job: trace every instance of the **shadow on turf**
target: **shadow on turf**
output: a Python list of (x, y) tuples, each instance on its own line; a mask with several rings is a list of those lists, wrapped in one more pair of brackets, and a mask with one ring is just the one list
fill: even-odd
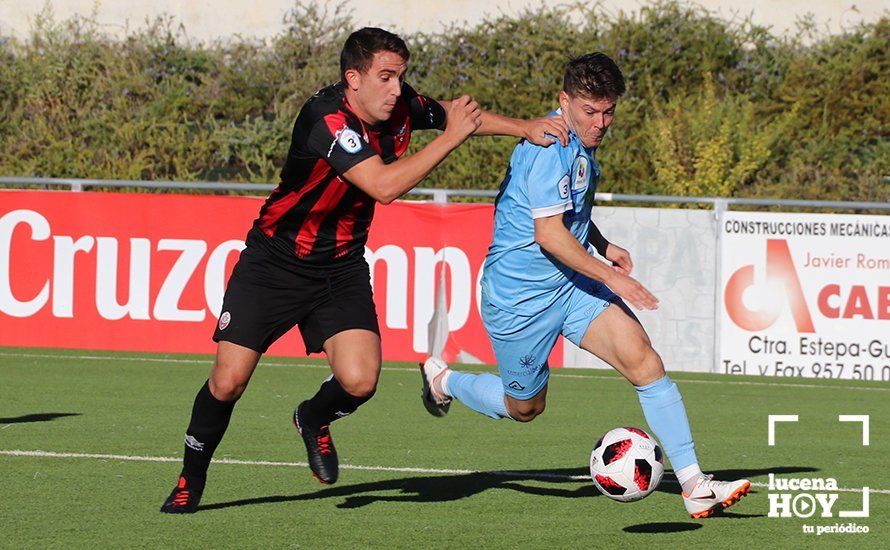
[[(626, 533), (653, 534), (672, 533), (697, 530), (704, 526), (700, 523), (684, 522), (653, 522), (627, 526), (622, 529)], [(732, 512), (720, 511), (706, 521), (711, 522), (716, 519), (745, 519), (765, 517), (765, 514), (747, 514)]]
[(52, 421), (58, 418), (81, 415), (81, 413), (35, 413), (16, 417), (4, 418), (0, 418), (0, 424), (8, 424), (23, 423)]
[[(571, 469), (512, 471), (508, 474), (489, 472), (455, 475), (444, 475), (413, 477), (331, 487), (312, 493), (300, 495), (280, 495), (239, 500), (199, 506), (199, 511), (257, 504), (303, 501), (345, 497), (339, 508), (356, 508), (377, 502), (445, 502), (466, 498), (490, 489), (510, 489), (530, 494), (570, 498), (598, 496), (597, 492), (591, 483), (581, 483), (568, 477), (588, 474), (587, 468)], [(519, 482), (532, 480), (551, 482), (557, 484), (575, 484), (579, 486), (570, 489), (551, 487), (526, 486)], [(400, 496), (377, 495), (369, 493), (400, 491)]]
[(655, 534), (660, 533), (672, 533), (697, 530), (701, 528), (703, 524), (687, 522), (659, 522), (657, 523), (648, 523), (628, 526), (622, 529), (624, 532), (633, 533)]
[[(297, 495), (278, 495), (237, 500), (198, 506), (201, 511), (251, 505), (305, 501), (334, 498), (345, 498), (337, 507), (346, 509), (362, 507), (377, 502), (416, 502), (421, 503), (454, 501), (475, 495), (491, 489), (507, 489), (533, 495), (566, 498), (585, 498), (601, 496), (587, 479), (570, 479), (574, 476), (586, 477), (590, 473), (587, 468), (533, 470), (502, 472), (481, 472), (469, 474), (413, 477), (331, 487), (313, 493)], [(776, 467), (767, 469), (721, 470), (713, 472), (718, 479), (735, 479), (777, 473), (784, 474), (791, 473), (814, 472), (819, 470), (809, 467)], [(675, 483), (662, 483), (658, 491), (679, 494), (681, 488)], [(535, 481), (553, 483), (553, 487), (526, 485), (523, 481)], [(740, 519), (760, 516), (728, 513), (722, 516)], [(372, 494), (370, 493), (399, 491), (400, 495)], [(575, 484), (573, 488), (560, 488), (566, 484)]]

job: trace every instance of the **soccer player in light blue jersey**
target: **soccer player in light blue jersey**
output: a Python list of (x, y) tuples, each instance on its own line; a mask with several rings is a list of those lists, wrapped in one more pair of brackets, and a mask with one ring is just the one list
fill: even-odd
[[(500, 376), (454, 371), (438, 358), (429, 358), (422, 367), (424, 405), (435, 416), (445, 416), (453, 398), (487, 417), (529, 422), (544, 411), (549, 374), (548, 357), (559, 334), (610, 364), (634, 386), (651, 431), (662, 444), (682, 488), (686, 510), (694, 517), (706, 517), (736, 502), (751, 489), (748, 480), (723, 482), (701, 473), (684, 405), (676, 384), (666, 375), (661, 358), (653, 349), (647, 334), (626, 303), (640, 310), (657, 308), (658, 299), (630, 275), (634, 265), (628, 251), (604, 239), (591, 219), (592, 203), (601, 172), (594, 156), (615, 116), (616, 103), (625, 90), (624, 78), (614, 61), (600, 52), (572, 59), (566, 66), (557, 115), (563, 118), (571, 131), (569, 144), (544, 147), (521, 141), (514, 150), (497, 199), (493, 240), (486, 258), (482, 280), (482, 317), (497, 359)], [(611, 265), (601, 261), (588, 251), (591, 244)]]

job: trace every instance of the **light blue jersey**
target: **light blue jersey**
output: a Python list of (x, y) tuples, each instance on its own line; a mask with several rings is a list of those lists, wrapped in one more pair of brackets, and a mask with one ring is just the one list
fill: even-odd
[(484, 267), (482, 282), (482, 318), (496, 356), (504, 392), (515, 399), (530, 399), (546, 385), (549, 378), (549, 355), (560, 333), (579, 347), (592, 321), (616, 299), (614, 293), (604, 285), (570, 269), (541, 248), (535, 241), (534, 219), (561, 215), (563, 223), (585, 248), (591, 223), (592, 198), (601, 173), (593, 157), (593, 150), (585, 148), (574, 133), (570, 133), (570, 143), (564, 147), (557, 143), (547, 147), (539, 147), (523, 141), (515, 149), (496, 204), (494, 236)]
[(554, 302), (572, 277), (574, 272), (547, 253), (535, 242), (534, 219), (563, 213), (563, 222), (572, 234), (586, 247), (591, 218), (592, 198), (600, 177), (600, 170), (593, 156), (594, 149), (584, 147), (574, 132), (570, 132), (570, 140), (567, 146), (556, 143), (548, 147), (540, 147), (523, 140), (515, 147), (496, 202), (494, 234), (485, 263), (482, 284), (491, 303), (503, 310), (531, 314), (542, 311)]

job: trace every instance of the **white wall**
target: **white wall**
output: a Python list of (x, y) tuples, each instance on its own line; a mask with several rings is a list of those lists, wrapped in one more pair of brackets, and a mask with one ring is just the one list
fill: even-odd
[[(596, 205), (592, 216), (606, 238), (629, 251), (636, 267), (632, 275), (644, 284), (660, 301), (658, 310), (636, 313), (669, 371), (711, 371), (714, 367), (715, 321), (717, 276), (716, 267), (716, 218), (713, 210), (613, 207)], [(601, 360), (564, 340), (564, 366), (611, 368)]]
[[(182, 23), (192, 39), (203, 40), (228, 37), (238, 34), (254, 37), (269, 37), (282, 31), (282, 17), (295, 4), (294, 0), (167, 0), (49, 0), (57, 20), (62, 20), (77, 15), (89, 16), (95, 8), (97, 20), (111, 33), (122, 34), (126, 28), (142, 27), (145, 20), (164, 13), (173, 15)], [(541, 4), (539, 0), (365, 0), (343, 3), (347, 10), (351, 10), (358, 25), (379, 25), (398, 31), (438, 31), (448, 23), (477, 22), (487, 15), (514, 14)], [(699, 0), (700, 4), (728, 19), (741, 19), (750, 14), (757, 23), (773, 26), (776, 31), (793, 30), (795, 18), (811, 12), (818, 23), (833, 32), (838, 32), (862, 20), (869, 21), (877, 19), (890, 5), (886, 0)], [(26, 36), (34, 16), (42, 10), (45, 4), (43, 0), (0, 0), (0, 35)], [(601, 0), (602, 8), (616, 13), (619, 9), (632, 10), (648, 2), (637, 0)]]

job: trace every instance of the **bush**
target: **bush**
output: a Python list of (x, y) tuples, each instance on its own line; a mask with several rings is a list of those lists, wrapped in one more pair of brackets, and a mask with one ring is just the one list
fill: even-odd
[(770, 159), (773, 147), (781, 140), (798, 110), (794, 108), (783, 115), (766, 122), (757, 115), (755, 104), (745, 96), (730, 94), (718, 99), (713, 82), (709, 78), (698, 92), (672, 99), (665, 110), (657, 110), (644, 126), (656, 185), (667, 194), (683, 196), (734, 196), (755, 178), (758, 172)]
[[(749, 22), (729, 23), (702, 9), (672, 1), (649, 4), (633, 15), (606, 13), (600, 5), (582, 4), (529, 11), (515, 17), (496, 17), (469, 28), (452, 26), (437, 33), (405, 35), (413, 54), (408, 80), (422, 93), (446, 100), (468, 92), (486, 108), (517, 117), (538, 117), (555, 108), (563, 65), (569, 57), (594, 50), (606, 52), (620, 64), (628, 82), (628, 92), (620, 103), (616, 122), (599, 154), (605, 177), (600, 189), (613, 192), (890, 201), (885, 175), (890, 175), (890, 76), (890, 17), (859, 26), (842, 35), (823, 35), (804, 25), (798, 35), (780, 38)], [(339, 48), (355, 25), (344, 11), (299, 4), (284, 18), (280, 34), (264, 42), (241, 36), (227, 42), (193, 43), (172, 18), (158, 18), (120, 41), (103, 35), (94, 20), (78, 18), (56, 23), (48, 13), (38, 17), (27, 41), (0, 40), (0, 172), (6, 175), (127, 179), (274, 182), (286, 155), (294, 117), (302, 103), (318, 89), (338, 79)], [(497, 188), (515, 140), (502, 137), (471, 139), (430, 175), (424, 187)], [(412, 152), (435, 137), (428, 132), (415, 134)]]

